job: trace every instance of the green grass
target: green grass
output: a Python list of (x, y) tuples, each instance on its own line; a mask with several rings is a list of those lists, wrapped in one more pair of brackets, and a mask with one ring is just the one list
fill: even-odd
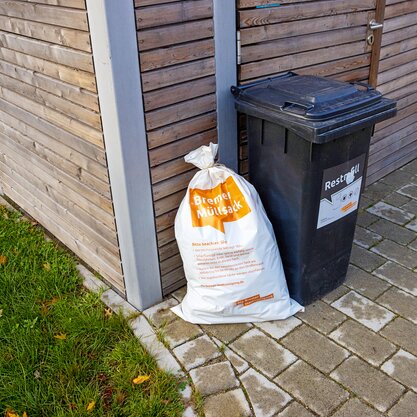
[[(78, 416), (120, 416), (169, 417), (180, 416), (183, 410), (178, 389), (182, 383), (171, 375), (159, 370), (153, 358), (149, 356), (130, 330), (125, 319), (120, 315), (107, 311), (97, 295), (83, 289), (73, 258), (62, 250), (53, 242), (46, 242), (43, 233), (18, 213), (8, 211), (0, 205), (0, 417), (13, 411), (21, 417), (25, 411), (28, 417)], [(150, 379), (139, 385), (132, 384), (132, 380), (139, 375), (149, 375)], [(94, 400), (96, 405), (90, 410), (86, 409)]]

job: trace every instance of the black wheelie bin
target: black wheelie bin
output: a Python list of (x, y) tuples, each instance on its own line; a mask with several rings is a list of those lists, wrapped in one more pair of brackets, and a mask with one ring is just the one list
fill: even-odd
[(298, 75), (294, 73), (287, 74), (240, 87), (232, 87), (236, 109), (247, 116), (247, 133), (249, 149), (249, 179), (258, 191), (274, 229), (282, 259), (291, 297), (303, 305), (307, 305), (336, 288), (345, 280), (351, 251), (360, 197), (365, 182), (370, 140), (375, 124), (396, 114), (396, 102), (382, 97), (380, 93), (367, 84), (342, 82), (322, 77)]

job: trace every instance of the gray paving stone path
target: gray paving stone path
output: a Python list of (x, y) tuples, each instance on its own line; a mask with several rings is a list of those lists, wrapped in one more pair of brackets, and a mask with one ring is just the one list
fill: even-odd
[[(379, 417), (417, 417), (417, 159), (367, 188), (362, 200), (349, 271), (345, 284), (308, 306), (304, 312), (284, 321), (227, 325), (201, 326), (185, 323), (171, 312), (169, 308), (181, 301), (187, 289), (179, 289), (162, 303), (147, 310), (130, 320), (131, 327), (144, 344), (155, 356), (161, 366), (181, 376), (187, 384), (182, 394), (186, 405), (185, 417)], [(132, 307), (112, 290), (105, 287), (84, 268), (79, 268), (85, 279), (85, 285), (93, 291), (104, 290), (102, 300), (113, 308), (132, 316)]]
[(417, 417), (417, 175), (417, 165), (415, 161), (370, 186), (365, 190), (360, 210), (348, 275), (343, 285), (307, 307), (305, 311), (283, 321), (227, 325), (191, 325), (172, 315), (169, 308), (181, 301), (185, 293), (185, 288), (176, 291), (169, 299), (144, 313), (172, 356), (177, 360), (193, 389), (202, 400), (203, 405), (196, 410), (192, 398), (183, 417), (239, 417), (243, 416), (262, 417)]

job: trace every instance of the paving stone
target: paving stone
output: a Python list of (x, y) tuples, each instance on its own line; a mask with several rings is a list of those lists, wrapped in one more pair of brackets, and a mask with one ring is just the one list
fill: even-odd
[(271, 382), (263, 376), (251, 368), (242, 375), (240, 379), (248, 395), (256, 417), (271, 417), (274, 415), (293, 399), (285, 392), (275, 384)]
[(401, 208), (406, 211), (412, 214), (417, 215), (417, 200), (413, 199), (411, 199), (408, 203), (404, 204)]
[(328, 373), (338, 366), (341, 362), (349, 356), (349, 352), (334, 343), (326, 337), (314, 330), (304, 325), (303, 325), (291, 333), (281, 340), (281, 343), (299, 357), (323, 372)]
[(412, 198), (417, 199), (417, 185), (415, 184), (408, 184), (398, 190), (399, 193)]
[(416, 392), (417, 392), (417, 357), (401, 349), (386, 362), (382, 365), (381, 369), (389, 375), (404, 385)]
[(417, 232), (417, 219), (415, 219), (404, 226), (406, 227), (406, 228), (411, 230), (415, 232)]
[(182, 302), (186, 294), (187, 290), (187, 286), (183, 286), (171, 294), (177, 301)]
[(411, 271), (401, 266), (396, 263), (391, 262), (387, 262), (379, 268), (372, 273), (377, 276), (411, 294), (417, 297), (417, 273)]
[(345, 322), (337, 329), (328, 336), (349, 349), (360, 357), (373, 365), (378, 366), (388, 357), (396, 351), (396, 347), (385, 339), (358, 323), (352, 320), (349, 320)]
[(184, 389), (180, 390), (180, 394), (185, 403), (191, 400), (192, 396), (192, 389), (190, 385), (188, 384), (187, 384)]
[(201, 395), (205, 396), (228, 390), (237, 387), (239, 383), (230, 364), (227, 362), (222, 362), (205, 366), (190, 370), (190, 375), (196, 388)]
[(207, 333), (215, 337), (221, 341), (226, 344), (235, 339), (250, 328), (253, 326), (248, 323), (238, 323), (236, 324), (222, 324), (206, 325), (202, 325), (203, 330)]
[(370, 185), (371, 186), (366, 187), (364, 194), (367, 198), (370, 198), (374, 200), (380, 200), (384, 198), (384, 197), (394, 191), (396, 187), (377, 181)]
[(408, 245), (409, 248), (415, 251), (417, 251), (417, 238), (416, 240)]
[(379, 331), (386, 324), (393, 319), (394, 315), (393, 313), (370, 300), (360, 295), (353, 291), (350, 292), (333, 303), (332, 306), (358, 321), (367, 327), (375, 331)]
[(415, 268), (417, 265), (417, 257), (414, 251), (408, 248), (398, 244), (389, 240), (384, 240), (376, 246), (371, 249), (374, 252), (385, 257), (406, 267), (411, 268)]
[(345, 386), (352, 390), (355, 394), (371, 404), (379, 411), (384, 412), (394, 404), (400, 397), (404, 391), (403, 387), (382, 372), (356, 357), (350, 357), (332, 372), (331, 376)]
[(322, 297), (321, 300), (327, 303), (328, 304), (330, 304), (350, 291), (350, 289), (343, 285), (340, 285), (339, 287)]
[(411, 417), (416, 415), (417, 405), (417, 395), (412, 392), (407, 392), (394, 407), (392, 407), (388, 414), (389, 417)]
[(348, 397), (349, 393), (333, 381), (322, 374), (303, 361), (298, 361), (275, 379), (277, 383), (301, 402), (305, 404), (312, 410), (321, 416), (328, 416)]
[(416, 234), (413, 232), (403, 227), (384, 219), (381, 219), (369, 226), (369, 229), (384, 237), (389, 239), (397, 243), (404, 245), (408, 244), (416, 238)]
[(392, 321), (379, 333), (394, 343), (406, 350), (417, 356), (417, 345), (416, 340), (417, 330), (417, 326), (409, 321), (399, 317)]
[(110, 287), (107, 285), (99, 279), (90, 271), (84, 266), (80, 264), (79, 263), (76, 267), (79, 273), (83, 280), (83, 285), (89, 290), (93, 292), (98, 292), (102, 290), (106, 291)]
[(365, 249), (354, 244), (352, 250), (350, 258), (350, 262), (355, 265), (369, 272), (371, 272), (387, 261), (382, 257)]
[(325, 303), (319, 300), (305, 307), (305, 312), (297, 313), (297, 317), (316, 329), (323, 333), (328, 333), (341, 324), (346, 318), (343, 314), (331, 307)]
[(380, 296), (376, 301), (400, 315), (410, 320), (417, 325), (417, 299), (408, 293), (405, 292), (394, 287), (391, 287), (388, 291)]
[(144, 310), (143, 314), (157, 327), (165, 325), (173, 321), (178, 319), (178, 316), (173, 313), (170, 309), (174, 306), (179, 302), (172, 297), (154, 306)]
[(187, 341), (196, 337), (202, 333), (201, 329), (197, 325), (189, 323), (181, 319), (173, 321), (164, 328), (163, 335), (166, 340), (171, 348), (175, 347)]
[(412, 161), (400, 168), (401, 171), (405, 171), (415, 175), (417, 171), (417, 159), (415, 159)]
[(348, 400), (332, 417), (382, 417), (382, 414), (370, 407), (366, 405), (356, 398)]
[(375, 200), (373, 200), (362, 195), (360, 198), (359, 207), (360, 210), (364, 210), (365, 209), (371, 205), (374, 204)]
[(213, 343), (207, 335), (205, 335), (193, 340), (185, 343), (173, 349), (174, 353), (186, 369), (189, 370), (196, 367), (201, 365), (210, 360), (221, 356), (221, 352), (219, 351), (217, 346)]
[(378, 220), (379, 219), (378, 217), (371, 214), (366, 211), (365, 211), (358, 213), (357, 221), (357, 225), (361, 226), (362, 227), (367, 227)]
[(348, 269), (345, 285), (350, 288), (363, 295), (373, 300), (380, 295), (391, 286), (384, 281), (383, 281), (357, 267), (350, 265)]
[(247, 370), (249, 368), (249, 364), (242, 358), (234, 352), (229, 348), (225, 347), (224, 353), (227, 358), (235, 369), (238, 374), (240, 374)]
[(185, 410), (182, 415), (182, 417), (198, 417), (198, 415), (195, 411), (192, 406), (188, 406)]
[(182, 374), (182, 369), (172, 354), (158, 339), (152, 327), (144, 316), (142, 315), (129, 321), (129, 325), (136, 337), (140, 338), (140, 341), (151, 355), (154, 356), (157, 362), (158, 366), (168, 372), (174, 372), (172, 373)]
[(411, 200), (410, 198), (396, 192), (392, 192), (394, 193), (389, 194), (383, 198), (384, 202), (396, 207), (401, 207), (405, 204), (409, 202)]
[(397, 170), (396, 170), (381, 179), (380, 182), (382, 182), (391, 186), (393, 186), (397, 188), (401, 187), (408, 183), (412, 182), (414, 175), (405, 171)]
[(373, 232), (359, 226), (357, 226), (355, 230), (354, 241), (357, 245), (367, 249), (382, 240), (381, 236)]
[(297, 359), (291, 352), (281, 346), (275, 341), (257, 329), (252, 329), (239, 338), (231, 344), (231, 348), (255, 367), (269, 377), (274, 377)]
[(132, 315), (136, 315), (140, 312), (135, 308), (123, 298), (112, 289), (107, 289), (101, 296), (101, 301), (109, 307), (116, 312), (121, 312), (126, 318)]
[(377, 202), (376, 204), (368, 208), (366, 211), (377, 216), (398, 224), (403, 225), (409, 221), (414, 217), (412, 214), (407, 212), (402, 209), (388, 204), (383, 202)]
[(252, 414), (243, 392), (241, 389), (237, 389), (227, 392), (211, 396), (206, 399), (204, 405), (204, 409), (205, 417), (248, 417)]
[(272, 336), (272, 337), (276, 339), (280, 339), (302, 323), (300, 320), (293, 316), (292, 316), (284, 320), (280, 320), (257, 323), (256, 322), (256, 326), (260, 328), (265, 332)]
[(299, 403), (295, 401), (293, 401), (287, 408), (277, 415), (277, 417), (313, 417), (315, 416), (302, 405)]

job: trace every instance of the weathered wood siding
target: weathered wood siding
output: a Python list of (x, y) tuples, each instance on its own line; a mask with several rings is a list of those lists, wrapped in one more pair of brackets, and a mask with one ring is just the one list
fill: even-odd
[(190, 151), (202, 145), (217, 141), (216, 122), (215, 73), (213, 29), (213, 7), (212, 0), (179, 1), (165, 0), (135, 0), (136, 11), (137, 31), (144, 104), (146, 115), (146, 124), (151, 172), (163, 291), (167, 293), (177, 288), (185, 283), (183, 268), (175, 240), (173, 224), (178, 207), (185, 194), (186, 187), (196, 171), (191, 165), (185, 163), (183, 157)]
[(123, 294), (124, 288), (106, 159), (90, 41), (87, 12), (84, 0), (40, 0), (34, 1), (0, 0), (0, 183), (5, 194), (18, 204)]
[(375, 134), (372, 139), (368, 171), (368, 182), (369, 184), (417, 157), (417, 0), (404, 1), (386, 0), (385, 19), (382, 40), (381, 57), (378, 78), (378, 89), (388, 97), (398, 100), (398, 116), (377, 125)]
[[(278, 75), (292, 70), (300, 74), (309, 74), (329, 77), (347, 81), (368, 80), (371, 55), (371, 47), (366, 44), (367, 24), (375, 15), (375, 0), (354, 0), (347, 2), (336, 0), (317, 1), (307, 0), (282, 0), (279, 7), (254, 8), (255, 6), (277, 4), (274, 0), (237, 0), (241, 45), (241, 62), (238, 73), (240, 83), (245, 84), (252, 81)], [(240, 117), (240, 173), (247, 173), (247, 152), (245, 124), (244, 117)]]

